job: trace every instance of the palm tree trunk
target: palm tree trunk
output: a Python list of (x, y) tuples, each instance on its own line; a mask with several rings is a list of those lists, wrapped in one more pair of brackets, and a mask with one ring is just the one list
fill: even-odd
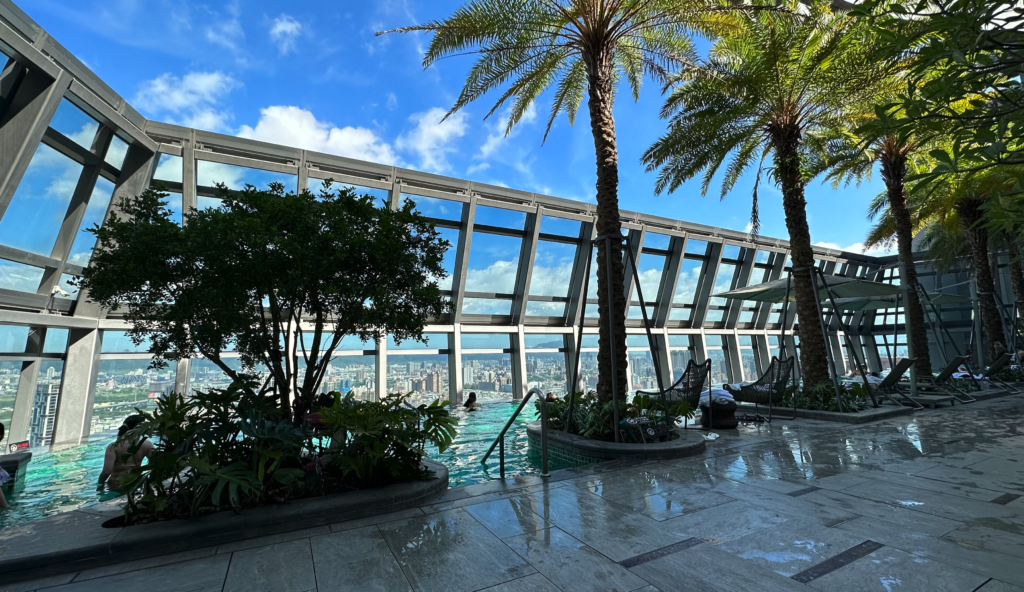
[[(612, 401), (613, 392), (621, 399), (625, 399), (627, 389), (626, 318), (626, 302), (622, 287), (623, 261), (621, 248), (612, 248), (610, 254), (611, 263), (610, 282), (606, 251), (607, 244), (618, 245), (618, 242), (598, 242), (597, 262), (599, 334), (598, 366), (600, 370), (597, 387), (598, 400), (604, 402)], [(614, 85), (610, 55), (606, 58), (596, 57), (590, 68), (588, 105), (596, 153), (597, 177), (596, 187), (597, 213), (596, 229), (598, 236), (622, 237), (617, 195), (618, 175), (618, 157), (613, 115)], [(612, 359), (610, 324), (614, 326), (615, 360)], [(613, 364), (616, 370), (616, 383), (614, 389), (610, 371)], [(612, 307), (608, 306), (609, 289), (612, 295)]]
[(820, 327), (821, 314), (812, 283), (815, 262), (806, 214), (806, 204), (800, 154), (801, 131), (796, 124), (777, 124), (770, 129), (777, 177), (783, 194), (783, 203), (790, 240), (797, 314), (799, 322), (800, 358), (805, 388), (829, 381), (830, 377), (826, 346)]
[(995, 286), (994, 279), (990, 265), (988, 244), (989, 240), (988, 231), (980, 222), (983, 216), (982, 206), (984, 200), (976, 198), (965, 198), (955, 205), (963, 234), (967, 237), (971, 250), (983, 329), (986, 335), (987, 353), (989, 362), (995, 359), (1001, 351), (1005, 351), (1003, 326), (994, 297)]
[(887, 139), (882, 151), (880, 161), (882, 175), (886, 186), (888, 203), (895, 222), (897, 241), (898, 257), (903, 269), (901, 280), (907, 288), (905, 302), (906, 329), (908, 342), (912, 345), (916, 359), (915, 365), (918, 373), (923, 376), (932, 376), (932, 370), (923, 309), (916, 288), (918, 280), (912, 254), (913, 226), (905, 191), (905, 180), (907, 172), (907, 158), (904, 146), (891, 139)]
[[(1020, 328), (1020, 320), (1024, 320), (1024, 260), (1022, 260), (1020, 249), (1016, 241), (1017, 237), (1014, 235), (1006, 236), (1009, 253), (1009, 264), (1011, 284), (1017, 311), (1017, 317), (1012, 321)], [(1019, 348), (1023, 346), (1018, 340), (1015, 347)]]

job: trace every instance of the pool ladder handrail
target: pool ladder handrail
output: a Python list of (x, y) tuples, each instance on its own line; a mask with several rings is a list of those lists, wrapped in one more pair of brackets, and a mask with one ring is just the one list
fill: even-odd
[(536, 387), (529, 390), (513, 414), (509, 419), (480, 462), (484, 465), (496, 447), (499, 447), (499, 466), (501, 480), (505, 478), (504, 461), (504, 437), (514, 422), (533, 395), (537, 394), (541, 403), (541, 425), (542, 477), (548, 477), (547, 420), (547, 403), (544, 393)]

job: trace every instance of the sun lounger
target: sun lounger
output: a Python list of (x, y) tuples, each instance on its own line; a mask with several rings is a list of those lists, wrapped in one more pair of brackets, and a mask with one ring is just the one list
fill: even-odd
[(977, 400), (965, 391), (957, 387), (953, 384), (951, 379), (953, 375), (967, 360), (967, 356), (958, 356), (953, 358), (944, 370), (937, 376), (930, 378), (918, 378), (918, 389), (928, 391), (937, 391), (953, 397), (959, 402), (964, 403), (974, 402)]
[(1021, 394), (1020, 390), (1010, 384), (993, 377), (1006, 368), (1012, 359), (1012, 355), (1008, 353), (1004, 353), (997, 358), (983, 374), (985, 380), (997, 384), (1013, 394)]
[[(773, 407), (781, 403), (784, 397), (787, 383), (793, 370), (795, 358), (790, 357), (785, 360), (780, 360), (773, 356), (770, 365), (762, 376), (752, 384), (741, 386), (738, 393), (734, 393), (735, 402), (755, 403), (755, 412), (753, 416), (746, 415), (739, 417), (740, 421), (771, 422)], [(767, 405), (769, 409), (769, 414), (767, 418), (759, 413), (759, 405)], [(793, 420), (796, 416), (795, 397), (794, 398)]]
[(911, 406), (919, 410), (926, 406), (931, 407), (944, 403), (954, 404), (956, 400), (952, 395), (932, 395), (917, 393), (912, 397), (904, 391), (901, 380), (916, 360), (903, 357), (877, 387), (878, 391), (895, 404), (903, 406)]
[[(645, 395), (661, 397), (664, 403), (683, 402), (688, 402), (693, 410), (698, 410), (700, 402), (700, 398), (711, 367), (710, 359), (701, 364), (697, 364), (691, 358), (688, 362), (685, 370), (681, 377), (670, 387), (663, 391), (651, 391), (637, 390), (635, 395)], [(684, 419), (684, 428), (687, 427), (688, 420)]]

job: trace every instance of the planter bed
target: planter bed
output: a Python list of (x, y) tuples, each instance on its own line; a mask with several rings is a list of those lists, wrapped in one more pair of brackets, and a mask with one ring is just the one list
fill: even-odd
[[(696, 455), (706, 450), (703, 436), (696, 431), (678, 430), (679, 438), (668, 442), (645, 444), (607, 442), (589, 439), (555, 430), (550, 429), (546, 432), (550, 458), (557, 458), (562, 462), (580, 465), (608, 460), (664, 460), (680, 458)], [(527, 431), (530, 448), (538, 453), (541, 449), (541, 433), (539, 421), (527, 425)]]
[(127, 527), (103, 528), (102, 524), (124, 514), (117, 500), (0, 530), (0, 570), (6, 583), (180, 552), (258, 537), (393, 512), (422, 505), (442, 495), (448, 488), (448, 470), (444, 465), (424, 459), (424, 464), (435, 473), (435, 479), (401, 483), (378, 488), (298, 500), (284, 504), (250, 509), (240, 513), (227, 511), (192, 519), (178, 519)]

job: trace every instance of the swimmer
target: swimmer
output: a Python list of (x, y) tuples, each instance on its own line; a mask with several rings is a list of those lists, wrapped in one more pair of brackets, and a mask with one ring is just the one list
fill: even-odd
[(471, 392), (463, 406), (467, 411), (474, 411), (483, 405), (477, 401), (477, 396), (475, 392)]
[[(143, 418), (139, 415), (133, 415), (126, 418), (118, 430), (117, 439), (106, 448), (103, 468), (98, 480), (98, 486), (102, 487), (105, 483), (111, 490), (119, 490), (124, 485), (120, 480), (134, 468), (140, 466), (143, 460), (149, 457), (154, 448), (153, 443), (144, 437), (141, 442), (129, 441), (125, 437), (128, 432), (142, 422)], [(128, 450), (138, 444), (138, 449), (132, 454)], [(130, 454), (127, 459), (123, 461), (123, 457)]]

